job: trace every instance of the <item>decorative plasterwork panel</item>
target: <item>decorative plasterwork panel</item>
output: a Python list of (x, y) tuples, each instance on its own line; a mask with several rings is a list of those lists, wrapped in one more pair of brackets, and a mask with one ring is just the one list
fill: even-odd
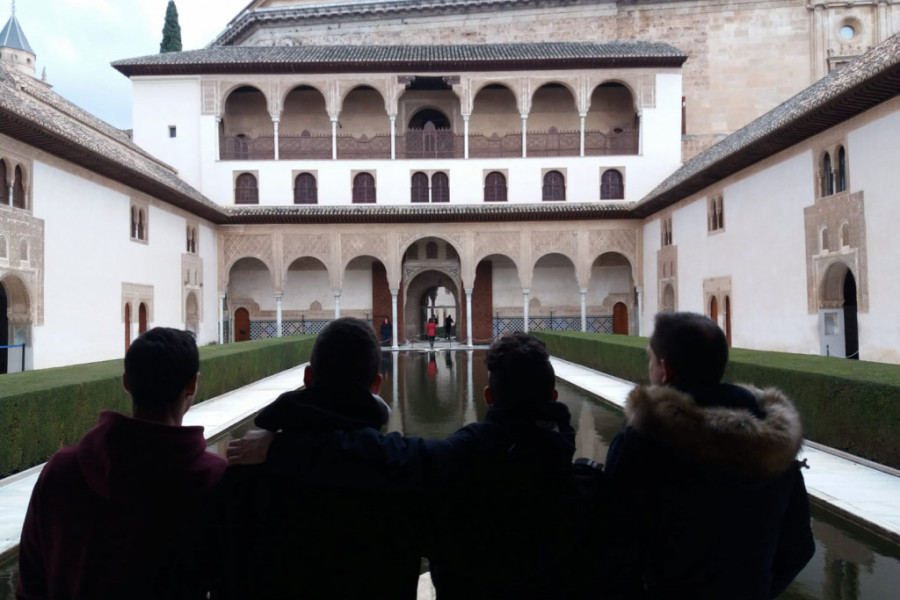
[(357, 233), (351, 234), (343, 233), (341, 236), (341, 249), (342, 265), (346, 265), (353, 259), (360, 256), (372, 256), (380, 260), (386, 265), (388, 264), (388, 255), (386, 234), (367, 234)]
[(726, 311), (726, 298), (728, 298), (730, 304), (732, 297), (732, 285), (730, 276), (719, 276), (721, 277), (704, 278), (703, 283), (704, 313), (710, 316), (710, 307), (712, 298), (715, 298), (717, 303), (717, 314), (718, 324), (724, 329), (724, 322)]
[[(663, 247), (657, 251), (657, 269), (658, 291), (659, 296), (658, 301), (658, 311), (674, 311), (678, 310), (678, 284), (677, 275), (678, 271), (677, 250), (677, 246), (671, 245)], [(667, 288), (671, 288), (671, 295), (667, 294)]]
[(656, 89), (656, 76), (652, 73), (640, 74), (640, 108), (656, 108), (656, 97), (655, 93)]
[(507, 256), (518, 264), (520, 256), (521, 237), (519, 231), (504, 231), (500, 232), (480, 232), (474, 236), (474, 249), (473, 262), (476, 263), (486, 256), (493, 254), (501, 254)]
[(309, 256), (317, 258), (327, 265), (330, 257), (330, 247), (329, 236), (326, 234), (310, 234), (306, 235), (286, 234), (283, 238), (282, 243), (284, 262), (286, 266), (298, 258)]
[(589, 232), (589, 250), (591, 261), (603, 254), (609, 252), (616, 252), (626, 257), (635, 269), (637, 265), (637, 256), (636, 252), (637, 244), (637, 231), (633, 229), (606, 229), (602, 230), (593, 230)]
[(549, 253), (560, 253), (566, 256), (575, 264), (577, 264), (577, 231), (573, 230), (563, 230), (559, 231), (535, 231), (531, 233), (532, 255), (535, 259), (539, 259), (540, 257)]
[(219, 115), (218, 94), (218, 87), (216, 81), (204, 80), (201, 85), (201, 112), (205, 115)]
[(203, 259), (196, 254), (184, 253), (182, 256), (182, 299), (183, 321), (188, 322), (187, 301), (190, 294), (193, 293), (198, 303), (197, 312), (197, 317), (201, 322), (203, 318)]
[[(44, 297), (44, 221), (33, 216), (30, 211), (4, 205), (0, 207), (0, 234), (4, 239), (4, 246), (0, 251), (0, 276), (3, 280), (9, 297), (8, 316), (11, 322), (42, 325), (44, 320)], [(18, 282), (14, 283), (11, 277), (17, 278)]]
[(863, 313), (868, 312), (868, 287), (866, 222), (864, 208), (864, 192), (849, 193), (845, 192), (817, 199), (814, 205), (804, 208), (806, 247), (808, 310), (809, 314), (815, 314), (820, 308), (840, 308), (842, 291), (835, 292), (825, 289), (826, 276), (831, 266), (840, 263), (852, 270), (857, 285), (857, 310)]
[(257, 258), (264, 262), (271, 271), (274, 266), (273, 236), (269, 234), (227, 234), (223, 235), (224, 261), (228, 270), (234, 262), (242, 258), (249, 257)]

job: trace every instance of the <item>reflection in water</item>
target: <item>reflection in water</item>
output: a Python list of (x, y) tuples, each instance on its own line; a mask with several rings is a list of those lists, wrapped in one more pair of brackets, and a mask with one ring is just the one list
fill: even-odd
[[(436, 352), (385, 352), (381, 368), (384, 381), (381, 395), (391, 406), (393, 411), (386, 429), (416, 436), (444, 438), (465, 424), (483, 419), (487, 408), (483, 399), (483, 390), (487, 382), (483, 351), (442, 351)], [(813, 506), (813, 529), (816, 539), (816, 555), (779, 600), (895, 600), (900, 579), (900, 547)], [(565, 382), (558, 382), (559, 399), (567, 405), (572, 415), (572, 422), (576, 427), (576, 455), (604, 462), (609, 444), (622, 425), (622, 412), (601, 403)], [(0, 566), (0, 600), (14, 599), (16, 563)], [(228, 437), (240, 437), (251, 425), (245, 422), (224, 440), (211, 445), (210, 449), (224, 454)]]

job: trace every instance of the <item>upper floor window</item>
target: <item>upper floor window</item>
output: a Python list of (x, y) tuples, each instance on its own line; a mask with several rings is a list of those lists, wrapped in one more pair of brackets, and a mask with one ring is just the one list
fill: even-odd
[(565, 181), (561, 172), (555, 170), (547, 172), (544, 176), (543, 180), (542, 199), (545, 201), (565, 201)]
[(424, 203), (428, 202), (429, 196), (428, 176), (422, 172), (418, 172), (413, 175), (411, 181), (411, 202), (416, 203)]
[(844, 247), (850, 247), (850, 231), (849, 224), (845, 222), (841, 227), (841, 245)]
[(236, 178), (235, 187), (235, 204), (259, 204), (259, 193), (256, 176), (250, 173), (242, 173)]
[(10, 185), (7, 169), (6, 160), (0, 160), (0, 184), (2, 184), (2, 190), (0, 190), (0, 204), (8, 204), (9, 201)]
[(429, 259), (433, 260), (438, 258), (438, 245), (434, 241), (426, 243), (426, 259)]
[(25, 186), (24, 184), (25, 178), (21, 167), (17, 166), (15, 170), (15, 181), (13, 185), (13, 206), (17, 208), (26, 209), (26, 199)]
[(195, 226), (188, 225), (186, 231), (186, 251), (189, 253), (197, 253), (197, 230)]
[(294, 204), (317, 204), (317, 184), (315, 176), (310, 173), (301, 173), (295, 178), (294, 185)]
[(353, 182), (352, 203), (376, 203), (376, 190), (374, 177), (369, 173), (358, 173), (354, 178)]
[(601, 200), (615, 200), (624, 199), (624, 189), (623, 178), (621, 172), (615, 169), (608, 169), (601, 175), (601, 185), (600, 196)]
[(174, 125), (170, 125), (168, 126), (169, 138), (173, 138), (177, 137), (177, 127)]
[(822, 196), (828, 196), (834, 194), (834, 176), (830, 154), (826, 152), (824, 155), (822, 163)]
[(724, 228), (724, 207), (723, 198), (720, 194), (719, 196), (713, 196), (708, 199), (708, 232), (717, 231)]
[(661, 245), (665, 247), (673, 244), (672, 223), (672, 219), (670, 216), (662, 218), (661, 227)]
[(435, 203), (445, 203), (449, 202), (449, 178), (447, 174), (442, 172), (437, 172), (432, 175), (431, 182), (431, 200)]
[(835, 172), (835, 192), (841, 192), (846, 191), (847, 187), (846, 159), (846, 155), (844, 147), (840, 146), (837, 153), (837, 168)]
[(488, 174), (485, 179), (484, 192), (484, 202), (507, 202), (507, 184), (505, 174), (495, 171)]
[(144, 208), (136, 205), (132, 205), (131, 210), (131, 238), (135, 240), (146, 241), (147, 237), (147, 226), (146, 213)]

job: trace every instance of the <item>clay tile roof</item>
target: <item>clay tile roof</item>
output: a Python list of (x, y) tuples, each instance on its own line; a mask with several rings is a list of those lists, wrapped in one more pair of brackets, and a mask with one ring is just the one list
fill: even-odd
[(302, 224), (325, 223), (411, 223), (526, 221), (535, 221), (628, 218), (633, 203), (610, 201), (595, 203), (570, 203), (562, 202), (531, 204), (436, 205), (436, 204), (387, 206), (376, 205), (310, 206), (238, 206), (226, 208), (229, 224)]
[(869, 109), (900, 94), (900, 34), (896, 34), (852, 62), (840, 68), (772, 110), (695, 157), (665, 180), (635, 206), (635, 216), (645, 217), (737, 172)]
[(604, 43), (584, 42), (553, 42), (510, 44), (437, 45), (386, 45), (282, 46), (276, 47), (230, 46), (152, 55), (116, 61), (111, 65), (127, 76), (168, 74), (172, 75), (228, 73), (278, 73), (387, 72), (414, 69), (419, 71), (540, 69), (561, 68), (656, 67), (680, 67), (688, 57), (667, 43), (639, 41), (613, 41)]
[(178, 177), (174, 169), (139, 148), (126, 134), (64, 99), (43, 83), (0, 63), (0, 133), (28, 144), (54, 155), (215, 222), (223, 222), (225, 217), (221, 208)]
[(28, 42), (15, 15), (12, 15), (0, 33), (0, 47), (13, 48), (25, 51), (31, 54), (35, 54)]

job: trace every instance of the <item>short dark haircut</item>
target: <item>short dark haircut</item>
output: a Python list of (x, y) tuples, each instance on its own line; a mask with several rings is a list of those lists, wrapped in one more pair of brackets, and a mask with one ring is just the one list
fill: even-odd
[(310, 366), (317, 383), (334, 385), (345, 382), (350, 382), (369, 387), (378, 375), (381, 362), (381, 349), (373, 328), (367, 322), (353, 318), (341, 318), (330, 322), (316, 338), (310, 358)]
[(552, 400), (552, 393), (555, 387), (555, 375), (546, 346), (541, 340), (520, 331), (502, 336), (491, 345), (485, 360), (489, 373), (489, 384), (494, 405), (512, 408), (532, 406)]
[(159, 409), (170, 406), (176, 402), (187, 384), (199, 372), (199, 353), (193, 333), (172, 328), (156, 327), (145, 332), (133, 341), (126, 353), (124, 361), (125, 373), (129, 390), (135, 405), (148, 409)]
[(711, 384), (721, 382), (728, 360), (728, 344), (723, 331), (712, 319), (700, 314), (685, 312), (661, 312), (656, 315), (654, 331), (649, 342), (650, 346), (657, 358), (665, 360), (674, 370), (674, 382), (688, 384)]

